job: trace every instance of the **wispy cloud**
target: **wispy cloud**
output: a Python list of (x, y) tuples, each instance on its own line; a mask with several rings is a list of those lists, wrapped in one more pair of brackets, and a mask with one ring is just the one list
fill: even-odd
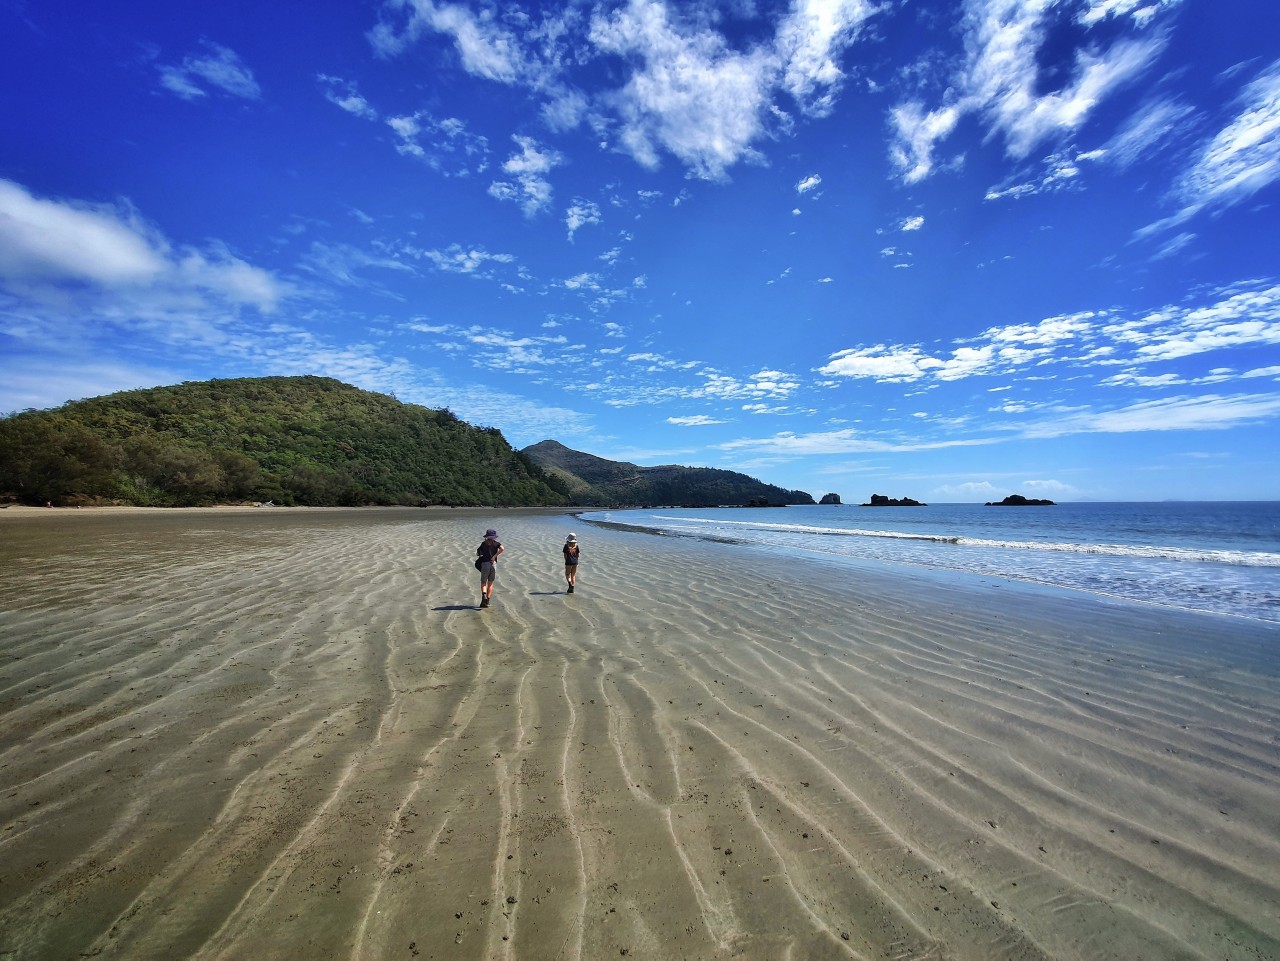
[[(871, 431), (853, 427), (803, 433), (781, 432), (769, 436), (740, 438), (718, 445), (721, 450), (787, 458), (865, 453), (899, 453), (990, 446), (1018, 439), (1038, 440), (1084, 434), (1138, 433), (1195, 430), (1223, 430), (1248, 424), (1263, 424), (1280, 416), (1280, 395), (1270, 394), (1217, 395), (1213, 394), (1148, 401), (1117, 408), (1041, 412), (1033, 408), (1011, 412), (1021, 416), (1003, 425), (980, 426), (968, 437), (952, 431), (942, 436), (930, 436), (931, 426), (923, 419), (913, 437), (901, 432)], [(1038, 490), (1051, 490), (1056, 481), (1038, 481)]]
[[(500, 22), (490, 9), (474, 13), (461, 4), (451, 3), (438, 4), (430, 0), (418, 0), (412, 3), (388, 3), (383, 19), (369, 34), (370, 41), (377, 52), (384, 56), (394, 56), (404, 51), (425, 31), (437, 32), (451, 37), (462, 66), (469, 73), (491, 80), (508, 84), (514, 83), (528, 72), (519, 37)], [(409, 18), (401, 25), (394, 22), (397, 14), (407, 10)]]
[(396, 136), (396, 151), (402, 155), (419, 159), (433, 169), (448, 176), (469, 176), (482, 173), (489, 168), (489, 146), (487, 138), (471, 131), (464, 122), (456, 118), (438, 119), (425, 111), (417, 111), (412, 113), (387, 117), (385, 121)]
[(880, 453), (945, 449), (958, 447), (983, 446), (998, 443), (1003, 439), (998, 437), (935, 440), (937, 441), (892, 439), (875, 436), (855, 428), (843, 428), (838, 430), (803, 433), (781, 432), (764, 438), (740, 438), (717, 446), (726, 451), (749, 451), (753, 453), (792, 456), (804, 456), (858, 453)]
[(350, 244), (317, 242), (312, 243), (301, 261), (301, 268), (326, 282), (358, 288), (377, 291), (387, 296), (392, 296), (389, 291), (370, 276), (370, 271), (383, 270), (412, 272), (413, 268), (394, 257), (372, 252)]
[(1103, 157), (1123, 169), (1131, 166), (1147, 156), (1152, 150), (1168, 139), (1179, 136), (1196, 113), (1193, 108), (1170, 98), (1161, 98), (1145, 105), (1127, 121), (1123, 128), (1114, 135), (1103, 148)]
[(360, 95), (354, 82), (320, 73), (316, 78), (321, 85), (328, 100), (347, 112), (367, 120), (376, 120), (378, 116), (377, 112), (362, 95)]
[(694, 416), (672, 417), (666, 419), (667, 423), (678, 426), (704, 426), (715, 425), (724, 423), (724, 421), (716, 419), (707, 415), (692, 415)]
[[(934, 148), (954, 131), (961, 119), (973, 113), (982, 116), (991, 132), (1003, 136), (1009, 157), (1024, 159), (1043, 141), (1060, 139), (1079, 129), (1102, 101), (1148, 69), (1165, 46), (1162, 36), (1146, 29), (1154, 11), (1120, 2), (1106, 4), (1104, 13), (1096, 3), (1076, 18), (1080, 39), (1067, 58), (1060, 47), (1062, 31), (1055, 31), (1058, 5), (1037, 0), (969, 0), (966, 4), (965, 64), (950, 81), (942, 104), (929, 109), (921, 100), (906, 99), (890, 112), (894, 140), (889, 153), (906, 183), (927, 178), (935, 169)], [(1116, 38), (1114, 26), (1105, 34), (1092, 32), (1103, 19), (1119, 20), (1128, 17), (1132, 33)], [(1050, 73), (1052, 64), (1060, 76)]]
[(1031, 179), (1019, 179), (1001, 186), (989, 188), (984, 198), (988, 201), (1019, 198), (1077, 188), (1082, 171), (1081, 163), (1087, 160), (1097, 160), (1102, 154), (1092, 152), (1082, 154), (1072, 149), (1055, 153), (1043, 159), (1040, 165), (1042, 169)]
[(1084, 433), (1125, 433), (1182, 430), (1222, 430), (1246, 424), (1268, 421), (1280, 414), (1280, 394), (1246, 394), (1232, 396), (1210, 395), (1171, 398), (1146, 402), (1112, 410), (1079, 412), (1051, 418), (1022, 428), (1021, 435), (1033, 438), (1047, 438)]
[(495, 265), (510, 265), (516, 262), (515, 256), (509, 253), (491, 252), (484, 248), (453, 244), (443, 249), (426, 249), (406, 248), (414, 255), (431, 263), (436, 269), (448, 273), (463, 274), (478, 277), (490, 277), (489, 268)]
[(224, 46), (205, 40), (202, 53), (187, 56), (180, 64), (159, 66), (162, 87), (183, 99), (195, 100), (217, 92), (244, 99), (255, 100), (260, 98), (261, 90), (251, 70), (243, 63), (235, 52)]
[(1231, 204), (1247, 198), (1280, 177), (1280, 59), (1264, 70), (1244, 88), (1239, 98), (1240, 112), (1218, 133), (1202, 147), (1191, 166), (1182, 176), (1176, 188), (1179, 196), (1192, 205)]
[(927, 349), (921, 345), (883, 343), (846, 349), (831, 354), (818, 372), (829, 377), (863, 379), (884, 383), (960, 380), (976, 376), (1007, 376), (1053, 365), (1069, 365), (1076, 369), (1130, 365), (1143, 366), (1228, 349), (1268, 346), (1280, 343), (1280, 286), (1256, 283), (1217, 292), (1219, 299), (1199, 305), (1171, 305), (1131, 318), (1114, 311), (1083, 312), (1047, 318), (1035, 324), (1018, 324), (990, 328), (959, 346), (943, 349)]

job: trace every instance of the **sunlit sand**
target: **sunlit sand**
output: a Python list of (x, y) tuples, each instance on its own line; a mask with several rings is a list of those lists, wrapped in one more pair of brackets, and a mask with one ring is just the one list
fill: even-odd
[[(1280, 633), (1274, 625), (1173, 612), (984, 580), (937, 580), (908, 571), (860, 572), (722, 545), (594, 528), (559, 512), (434, 511), (0, 511), (0, 958), (655, 958), (1256, 959), (1280, 956)], [(473, 551), (490, 525), (506, 544), (492, 607), (481, 611)], [(560, 548), (569, 529), (583, 541), (578, 591), (566, 596)]]

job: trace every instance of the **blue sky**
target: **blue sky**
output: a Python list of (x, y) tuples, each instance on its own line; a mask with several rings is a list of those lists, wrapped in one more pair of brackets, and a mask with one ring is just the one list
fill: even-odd
[(1024, 0), (515, 4), (412, 0), (249, 4), (0, 0), (0, 411), (47, 407), (112, 391), (220, 377), (319, 373), (499, 428), (517, 448), (548, 438), (612, 459), (726, 467), (781, 485), (858, 502), (873, 492), (937, 501), (982, 501), (1014, 492), (1057, 499), (1280, 499), (1280, 4), (1267, 0)]

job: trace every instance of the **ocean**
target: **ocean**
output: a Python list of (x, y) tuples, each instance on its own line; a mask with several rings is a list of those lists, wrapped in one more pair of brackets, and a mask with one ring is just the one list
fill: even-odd
[(870, 562), (1022, 581), (1186, 610), (1280, 622), (1280, 502), (1170, 502), (1166, 503), (1076, 503), (1028, 507), (991, 507), (975, 504), (941, 504), (918, 507), (796, 506), (778, 508), (652, 509), (590, 511), (581, 515), (584, 520), (721, 542), (747, 544), (851, 569)]

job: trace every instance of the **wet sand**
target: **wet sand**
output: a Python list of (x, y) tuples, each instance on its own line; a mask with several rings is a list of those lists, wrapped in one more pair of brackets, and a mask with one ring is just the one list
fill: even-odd
[[(1259, 959), (1280, 957), (1280, 633), (1276, 625), (1175, 612), (975, 578), (942, 579), (904, 570), (851, 572), (743, 548), (592, 527), (561, 513), (532, 511), (9, 511), (0, 522), (0, 958), (701, 959)], [(491, 524), (506, 544), (493, 606), (481, 612), (473, 549)], [(559, 549), (570, 529), (583, 540), (578, 592), (565, 595)]]

